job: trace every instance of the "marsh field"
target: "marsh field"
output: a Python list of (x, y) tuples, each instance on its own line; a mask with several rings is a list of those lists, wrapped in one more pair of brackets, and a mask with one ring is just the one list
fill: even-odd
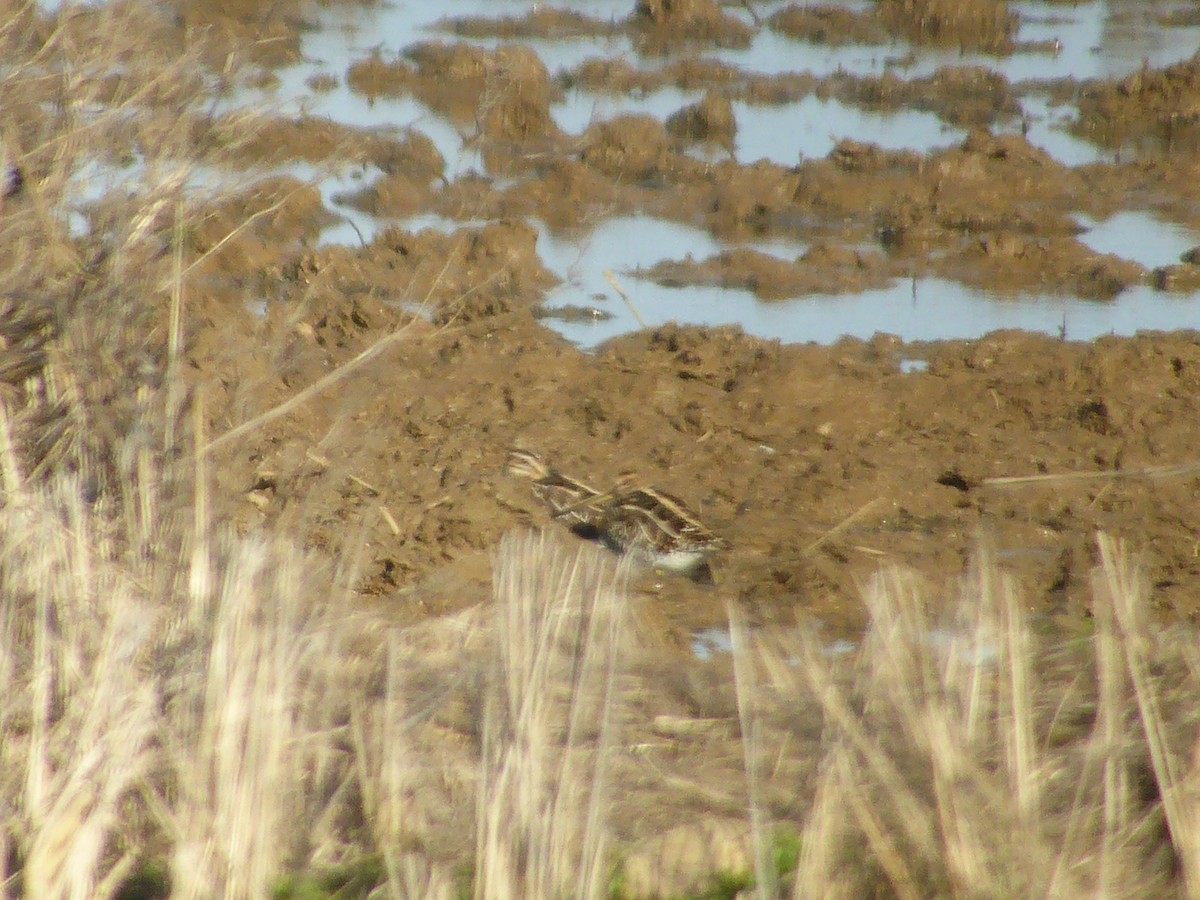
[[(889, 1), (824, 5), (696, 0), (430, 6), (129, 0), (57, 7), (0, 1), (0, 884), (13, 897), (1200, 897), (1200, 338), (1191, 328), (1200, 309), (1200, 58), (1173, 50), (1200, 37), (1195, 4)], [(534, 449), (565, 471), (603, 485), (627, 468), (683, 499), (730, 545), (700, 582), (640, 569), (564, 529), (504, 467), (510, 446)], [(361, 53), (306, 70), (323, 40), (352, 33)], [(413, 41), (372, 24), (410, 17)], [(786, 49), (826, 63), (806, 70), (780, 61)]]

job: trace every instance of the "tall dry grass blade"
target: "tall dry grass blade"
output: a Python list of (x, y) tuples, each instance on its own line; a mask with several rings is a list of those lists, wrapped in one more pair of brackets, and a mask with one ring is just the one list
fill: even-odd
[[(23, 887), (27, 896), (85, 898), (111, 895), (120, 872), (129, 866), (128, 844), (136, 843), (136, 836), (125, 834), (120, 809), (148, 769), (152, 754), (151, 736), (158, 696), (140, 661), (154, 621), (97, 539), (76, 479), (59, 478), (44, 488), (7, 494), (0, 519), (0, 597), (4, 606), (4, 647), (0, 648), (0, 676), (14, 691), (0, 708), (4, 726), (17, 714), (28, 724), (14, 732), (4, 730), (5, 794), (3, 804), (20, 824)], [(32, 642), (32, 654), (19, 648)]]
[(590, 646), (609, 648), (604, 676), (604, 696), (600, 706), (600, 728), (597, 745), (600, 749), (591, 777), (586, 819), (583, 825), (582, 850), (578, 867), (578, 894), (582, 897), (602, 897), (606, 892), (609, 864), (610, 833), (606, 816), (612, 793), (611, 780), (612, 761), (618, 738), (620, 702), (618, 676), (619, 654), (611, 651), (624, 646), (625, 613), (608, 616), (607, 631), (604, 641), (589, 642)]
[(145, 640), (145, 612), (135, 604), (119, 594), (113, 597), (90, 685), (72, 700), (73, 709), (55, 728), (55, 743), (61, 742), (69, 730), (69, 751), (60, 760), (40, 810), (32, 811), (32, 839), (22, 876), (29, 896), (85, 898), (109, 896), (119, 887), (119, 874), (133, 863), (127, 852), (106, 860), (114, 837), (121, 832), (120, 803), (148, 769), (152, 758), (152, 738), (157, 698), (154, 686), (137, 666), (134, 656)]
[(7, 405), (0, 395), (0, 485), (3, 489), (4, 499), (6, 504), (18, 495), (23, 482), (20, 464), (16, 450), (12, 429), (12, 424)]
[[(1130, 831), (1132, 802), (1129, 776), (1123, 760), (1126, 723), (1126, 693), (1127, 681), (1112, 597), (1106, 591), (1094, 590), (1092, 607), (1095, 629), (1092, 644), (1096, 669), (1096, 720), (1087, 744), (1082, 774), (1078, 781), (1061, 844), (1062, 848), (1049, 879), (1049, 896), (1073, 896), (1070, 869), (1072, 861), (1092, 856), (1095, 860), (1097, 896), (1115, 896), (1120, 879), (1118, 873), (1125, 868), (1124, 837)], [(1097, 766), (1099, 770), (1099, 810), (1090, 809), (1087, 799), (1088, 785)], [(1091, 833), (1093, 817), (1099, 821), (1099, 835)]]
[[(9, 735), (16, 717), (21, 714), (24, 686), (19, 678), (20, 662), (18, 657), (19, 633), (15, 603), (0, 603), (0, 735)], [(19, 799), (21, 789), (19, 772), (22, 766), (22, 755), (14, 740), (2, 740), (0, 744), (0, 822), (14, 822), (18, 821)], [(8, 871), (9, 862), (13, 857), (13, 847), (8, 827), (0, 827), (0, 892), (6, 895), (12, 873)], [(4, 427), (0, 419), (0, 434)]]
[(483, 746), (478, 782), (475, 897), (602, 897), (606, 833), (603, 817), (608, 760), (615, 739), (616, 669), (612, 660), (621, 653), (626, 563), (615, 570), (590, 547), (571, 555), (544, 536), (506, 536), (495, 556), (496, 642), (484, 711)]
[(976, 819), (972, 793), (970, 762), (964, 755), (962, 743), (957, 739), (950, 711), (937, 704), (928, 704), (919, 736), (928, 752), (932, 770), (935, 805), (949, 878), (960, 896), (976, 891), (986, 896), (993, 895), (995, 888), (987, 866), (988, 856), (980, 830), (985, 823)]
[(989, 545), (982, 541), (972, 561), (966, 586), (959, 596), (958, 628), (952, 635), (941, 668), (941, 681), (956, 693), (963, 710), (961, 720), (965, 738), (971, 747), (983, 747), (991, 737), (989, 729), (998, 707), (994, 679), (986, 666), (977, 664), (987, 652), (996, 632), (995, 585), (996, 574)]
[(202, 450), (206, 442), (205, 406), (202, 393), (198, 391), (193, 406), (192, 426), (194, 451), (192, 524), (190, 558), (188, 569), (188, 601), (187, 619), (189, 628), (198, 633), (204, 628), (204, 619), (210, 609), (215, 588), (212, 566), (213, 537), (209, 501), (209, 468), (207, 459)]
[(1153, 657), (1153, 643), (1147, 628), (1149, 596), (1144, 576), (1123, 543), (1102, 532), (1098, 537), (1103, 585), (1111, 601), (1121, 636), (1121, 645), (1146, 739), (1147, 748), (1171, 838), (1181, 866), (1184, 887), (1189, 897), (1200, 897), (1200, 860), (1187, 851), (1197, 846), (1200, 810), (1183, 802), (1182, 777), (1176, 758), (1170, 747), (1165, 718), (1161, 710), (1160, 685), (1151, 674), (1150, 661)]
[(801, 848), (793, 883), (793, 900), (813, 900), (830, 895), (830, 885), (834, 883), (839, 847), (845, 823), (841, 801), (841, 786), (839, 774), (847, 765), (845, 748), (835, 745), (824, 760), (817, 781), (814, 801), (802, 830), (800, 844)]
[[(579, 859), (574, 876), (578, 896), (602, 896), (607, 870), (608, 829), (604, 814), (610, 798), (608, 791), (612, 756), (617, 734), (619, 649), (623, 647), (626, 603), (624, 583), (629, 570), (621, 568), (612, 573), (613, 583), (606, 586), (602, 577), (594, 581), (591, 612), (583, 617), (578, 644), (582, 652), (575, 660), (572, 683), (573, 692), (566, 743), (567, 748), (584, 746), (590, 733), (595, 732), (597, 752), (591, 756), (567, 752), (561, 768), (560, 784), (571, 786), (571, 791), (560, 790), (553, 806), (553, 819), (560, 822), (577, 815), (582, 793), (587, 795), (587, 815), (582, 824)], [(554, 833), (555, 840), (550, 859), (567, 862), (575, 855), (575, 850), (566, 838), (570, 831), (563, 829)], [(566, 869), (550, 876), (553, 884), (565, 883), (573, 874)]]
[(183, 201), (178, 199), (174, 205), (173, 250), (172, 256), (174, 272), (171, 285), (165, 381), (166, 389), (166, 408), (164, 418), (164, 452), (171, 453), (175, 448), (175, 428), (182, 400), (184, 384), (179, 375), (180, 358), (183, 335), (184, 302), (185, 288), (183, 265), (184, 230)]
[(1007, 715), (1001, 719), (1009, 723), (1006, 746), (1010, 779), (1015, 783), (1019, 813), (1024, 827), (1036, 831), (1040, 826), (1040, 766), (1035, 735), (1034, 706), (1035, 679), (1031, 668), (1034, 658), (1024, 612), (1015, 587), (1009, 578), (1005, 578), (1001, 586), (1000, 607), (1002, 615), (1002, 664), (1007, 671)]
[(756, 895), (762, 900), (770, 900), (779, 896), (779, 887), (771, 856), (771, 840), (767, 832), (764, 810), (761, 801), (761, 774), (759, 770), (759, 758), (762, 752), (762, 735), (756, 708), (756, 680), (750, 639), (744, 617), (738, 608), (728, 603), (726, 609), (728, 619), (734, 668), (734, 682), (744, 764), (747, 779), (750, 822), (756, 881)]
[(999, 726), (1002, 730), (1007, 782), (1015, 791), (1016, 819), (1019, 829), (1013, 848), (1017, 856), (1012, 863), (1034, 873), (1030, 884), (1043, 885), (1049, 881), (1045, 873), (1054, 867), (1046, 858), (1046, 849), (1041, 837), (1044, 828), (1042, 783), (1047, 769), (1046, 761), (1039, 750), (1035, 709), (1040, 685), (1035, 669), (1036, 651), (1019, 593), (1011, 578), (1005, 574), (998, 585), (999, 626), (998, 631), (1000, 675), (1000, 695)]
[(303, 737), (296, 704), (320, 643), (314, 640), (318, 625), (305, 610), (308, 599), (299, 557), (285, 544), (243, 540), (225, 547), (222, 582), (215, 599), (210, 637), (200, 637), (209, 648), (201, 678), (192, 681), (197, 693), (178, 706), (198, 708), (198, 716), (184, 714), (175, 727), (181, 797), (174, 810), (176, 838), (173, 859), (173, 891), (178, 897), (259, 897), (282, 868), (301, 784), (304, 755), (294, 752)]
[(891, 757), (867, 729), (861, 717), (852, 706), (843, 688), (831, 679), (827, 660), (814, 647), (802, 645), (799, 665), (812, 695), (821, 705), (830, 723), (853, 751), (854, 764), (865, 766), (879, 782), (896, 811), (900, 825), (919, 852), (928, 857), (937, 856), (940, 851), (928, 819), (926, 806), (908, 785), (906, 780)]
[(841, 755), (835, 759), (843, 802), (847, 803), (849, 811), (865, 837), (873, 855), (888, 877), (889, 886), (901, 900), (917, 900), (924, 896), (917, 876), (902, 851), (889, 832), (889, 827), (878, 816), (873, 800), (863, 790), (855, 774), (855, 764), (849, 755)]
[(430, 776), (417, 761), (412, 745), (411, 723), (405, 721), (406, 699), (403, 695), (402, 657), (406, 653), (393, 633), (387, 640), (383, 703), (356, 696), (351, 699), (350, 716), (357, 782), (361, 791), (365, 823), (372, 833), (374, 847), (383, 858), (387, 881), (387, 896), (401, 900), (453, 900), (453, 886), (419, 854), (405, 852), (405, 847), (419, 840), (427, 825), (423, 811), (413, 799), (423, 789), (422, 781)]

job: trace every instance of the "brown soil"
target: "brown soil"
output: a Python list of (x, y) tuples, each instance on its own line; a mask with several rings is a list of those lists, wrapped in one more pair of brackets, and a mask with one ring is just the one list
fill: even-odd
[[(409, 331), (396, 348), (289, 415), (235, 442), (220, 454), (221, 489), (240, 529), (286, 520), (312, 544), (333, 550), (362, 541), (367, 561), (361, 589), (404, 619), (474, 603), (486, 596), (489, 551), (505, 531), (524, 526), (556, 527), (503, 465), (513, 442), (540, 450), (565, 471), (602, 482), (627, 466), (693, 503), (734, 548), (719, 563), (716, 587), (648, 577), (644, 585), (668, 630), (678, 635), (721, 620), (727, 598), (742, 601), (759, 621), (812, 618), (853, 628), (864, 620), (855, 584), (887, 562), (904, 563), (938, 582), (957, 572), (980, 540), (992, 542), (1043, 611), (1082, 614), (1095, 530), (1114, 531), (1146, 549), (1163, 614), (1194, 618), (1199, 611), (1197, 475), (1152, 476), (1156, 467), (1190, 462), (1200, 374), (1200, 342), (1194, 334), (1152, 335), (1080, 345), (1010, 332), (967, 343), (907, 347), (888, 337), (827, 347), (777, 345), (730, 329), (666, 328), (622, 338), (591, 356), (540, 327), (535, 307), (554, 280), (542, 267), (527, 216), (536, 215), (557, 231), (582, 233), (605, 216), (636, 211), (705, 226), (721, 238), (784, 237), (816, 244), (795, 263), (740, 250), (703, 261), (665, 261), (649, 274), (663, 284), (736, 284), (765, 298), (860, 290), (914, 274), (938, 275), (995, 291), (1061, 291), (1105, 299), (1151, 276), (1135, 264), (1093, 253), (1076, 239), (1075, 213), (1103, 216), (1129, 206), (1199, 216), (1197, 158), (1178, 140), (1171, 155), (1069, 170), (1021, 138), (974, 131), (960, 146), (923, 156), (844, 141), (829, 157), (792, 166), (704, 162), (683, 152), (690, 142), (732, 146), (731, 98), (824, 90), (867, 105), (959, 105), (966, 122), (989, 124), (1014, 108), (1005, 80), (978, 69), (944, 70), (916, 87), (894, 79), (775, 79), (775, 85), (703, 60), (704, 46), (743, 41), (743, 31), (710, 3), (640, 3), (622, 23), (542, 10), (517, 21), (459, 20), (449, 30), (546, 38), (627, 30), (655, 45), (669, 33), (696, 45), (696, 56), (670, 60), (654, 77), (709, 93), (665, 123), (634, 115), (595, 125), (577, 140), (559, 132), (548, 105), (573, 83), (619, 91), (648, 87), (649, 75), (622, 62), (590, 63), (555, 80), (532, 52), (512, 45), (493, 52), (440, 40), (352, 66), (349, 83), (372, 95), (410, 92), (474, 135), (497, 181), (470, 176), (447, 182), (444, 161), (420, 134), (397, 140), (317, 123), (268, 122), (235, 158), (355, 159), (384, 173), (351, 202), (380, 216), (430, 212), (493, 223), (447, 235), (387, 230), (367, 247), (311, 249), (314, 195), (295, 185), (279, 208), (239, 231), (206, 262), (207, 316), (192, 327), (189, 357), (217, 434), (296, 393), (400, 327)], [(874, 40), (904, 12), (941, 42), (953, 25), (962, 45), (1005, 49), (1013, 28), (1004, 3), (982, 4), (974, 17), (951, 16), (930, 4), (885, 4), (870, 21), (789, 9), (772, 16), (771, 28), (830, 40)], [(1184, 121), (1200, 99), (1191, 64), (1080, 90), (1086, 104), (1122, 135), (1160, 135), (1165, 121)], [(212, 248), (233, 222), (281, 201), (278, 184), (269, 196), (252, 191), (197, 232), (197, 250)], [(1185, 261), (1155, 277), (1163, 288), (1191, 289), (1197, 266)], [(270, 298), (268, 317), (255, 321), (240, 303), (248, 283)], [(1005, 486), (989, 478), (1058, 474), (1065, 477)], [(902, 375), (904, 359), (926, 360), (928, 370)]]
[[(311, 542), (332, 548), (365, 536), (369, 564), (363, 586), (405, 619), (477, 602), (486, 595), (489, 550), (508, 528), (554, 526), (521, 482), (504, 475), (505, 452), (512, 443), (539, 448), (566, 471), (602, 483), (630, 463), (651, 480), (688, 499), (735, 549), (719, 562), (716, 588), (679, 579), (646, 581), (655, 605), (679, 634), (722, 621), (727, 598), (743, 601), (759, 621), (821, 620), (853, 628), (864, 621), (856, 583), (890, 561), (917, 568), (936, 583), (961, 570), (980, 538), (991, 542), (1045, 612), (1084, 614), (1096, 530), (1114, 532), (1147, 549), (1158, 604), (1166, 614), (1195, 617), (1199, 516), (1195, 472), (1155, 477), (1157, 466), (1188, 461), (1200, 379), (1200, 342), (1194, 334), (1149, 336), (1081, 345), (1013, 332), (974, 342), (910, 347), (888, 338), (823, 347), (787, 346), (751, 339), (734, 329), (665, 328), (620, 339), (591, 357), (547, 333), (516, 297), (495, 300), (496, 310), (470, 307), (442, 331), (420, 322), (388, 358), (222, 457), (227, 495), (242, 498), (236, 516), (245, 529), (302, 511)], [(280, 399), (396, 328), (402, 318), (367, 296), (337, 297), (318, 287), (327, 279), (345, 283), (336, 265), (320, 270), (309, 289), (320, 300), (300, 322), (269, 322), (267, 344), (277, 343), (284, 325), (298, 334), (286, 361), (245, 359), (239, 377)], [(990, 478), (1074, 473), (1088, 476), (1013, 485), (989, 483)], [(900, 361), (926, 359), (927, 371), (901, 375)], [(488, 264), (476, 258), (461, 265), (482, 275)], [(509, 259), (523, 258), (514, 242)]]

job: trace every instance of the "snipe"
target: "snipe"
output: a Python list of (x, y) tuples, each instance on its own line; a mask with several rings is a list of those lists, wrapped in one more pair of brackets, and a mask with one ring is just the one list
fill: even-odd
[(555, 514), (557, 518), (581, 514), (596, 527), (605, 543), (617, 552), (626, 553), (657, 569), (692, 576), (704, 571), (712, 554), (727, 547), (728, 543), (708, 529), (682, 499), (644, 483), (631, 471), (620, 475), (610, 490), (567, 506)]
[(639, 561), (658, 569), (693, 577), (712, 572), (707, 563), (713, 553), (727, 547), (727, 543), (703, 525), (683, 500), (664, 491), (645, 485), (631, 472), (623, 473), (609, 490), (602, 492), (549, 466), (539, 455), (525, 449), (513, 449), (509, 455), (509, 473), (531, 479), (535, 495), (549, 507), (553, 517), (565, 523), (578, 533), (599, 538), (614, 551), (632, 556)]

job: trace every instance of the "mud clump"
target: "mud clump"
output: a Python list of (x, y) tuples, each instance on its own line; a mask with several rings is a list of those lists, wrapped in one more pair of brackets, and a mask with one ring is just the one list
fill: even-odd
[(955, 261), (948, 260), (937, 269), (945, 275), (970, 283), (978, 277), (978, 285), (1005, 285), (1009, 290), (1035, 292), (1064, 292), (1096, 300), (1111, 300), (1128, 287), (1145, 281), (1148, 273), (1142, 265), (1111, 255), (1099, 254), (1074, 239), (1046, 238), (1033, 240), (1011, 235), (1002, 235), (995, 238), (981, 239)]
[(797, 173), (769, 162), (760, 162), (748, 167), (732, 166), (718, 168), (719, 177), (712, 180), (705, 205), (708, 209), (707, 224), (714, 233), (729, 239), (791, 231), (803, 211), (796, 201), (802, 179)]
[(337, 246), (326, 247), (307, 256), (304, 292), (334, 295), (338, 292), (368, 293), (380, 286), (395, 303), (425, 306), (435, 321), (462, 323), (507, 312), (542, 299), (544, 291), (557, 280), (543, 266), (536, 251), (537, 231), (522, 220), (504, 220), (449, 235), (429, 230), (414, 233), (398, 228), (386, 229), (372, 244), (356, 250)]
[(673, 137), (683, 142), (711, 144), (722, 148), (732, 155), (736, 130), (736, 121), (731, 102), (726, 98), (710, 90), (699, 103), (686, 107), (669, 117), (666, 123), (667, 132)]
[(1200, 59), (1194, 57), (1158, 71), (1148, 70), (1138, 72), (1116, 83), (1100, 83), (1085, 88), (1079, 103), (1079, 116), (1074, 128), (1077, 134), (1106, 146), (1119, 148), (1131, 144), (1136, 149), (1196, 152), (1200, 147)]
[(661, 85), (663, 78), (660, 74), (636, 67), (626, 60), (592, 58), (584, 61), (575, 68), (562, 73), (559, 80), (564, 88), (579, 88), (612, 95), (619, 95), (651, 90)]
[(206, 58), (210, 66), (219, 70), (225, 67), (231, 57), (248, 55), (259, 65), (271, 67), (293, 65), (302, 60), (301, 34), (312, 26), (292, 9), (280, 10), (255, 0), (224, 0), (220, 3), (190, 2), (182, 4), (178, 12), (180, 33), (200, 32), (205, 34)]
[(748, 249), (731, 250), (704, 261), (661, 262), (642, 274), (661, 285), (672, 287), (697, 285), (744, 289), (753, 293), (761, 300), (778, 300), (813, 294), (835, 294), (884, 287), (891, 282), (888, 265), (881, 253), (864, 253), (822, 242), (796, 261), (791, 262)]
[(885, 43), (890, 39), (890, 35), (878, 16), (872, 12), (858, 13), (846, 9), (819, 6), (805, 7), (792, 4), (770, 16), (766, 24), (774, 30), (793, 38), (827, 46), (838, 46), (855, 43), (868, 44)]
[(713, 0), (639, 0), (628, 22), (637, 36), (639, 46), (644, 52), (663, 53), (684, 43), (703, 43), (723, 47), (748, 47), (754, 33), (748, 26), (723, 12)]
[(549, 112), (550, 104), (560, 96), (540, 58), (530, 49), (518, 46), (504, 46), (492, 52), (462, 43), (423, 42), (408, 49), (405, 54), (408, 61), (385, 62), (377, 57), (352, 66), (347, 78), (352, 87), (370, 97), (411, 92), (432, 109), (459, 125), (479, 127), (489, 138), (513, 141), (554, 138), (560, 134)]
[(1196, 247), (1181, 255), (1181, 263), (1157, 268), (1152, 273), (1152, 281), (1159, 290), (1178, 292), (1189, 292), (1200, 289), (1200, 247)]
[(445, 161), (430, 139), (418, 132), (413, 132), (400, 141), (387, 142), (379, 149), (373, 162), (385, 174), (353, 194), (342, 194), (335, 197), (336, 201), (378, 217), (404, 218), (431, 207), (435, 199), (435, 184), (444, 183)]
[(883, 0), (876, 8), (861, 12), (823, 6), (801, 7), (793, 4), (772, 15), (767, 24), (774, 30), (794, 38), (836, 47), (848, 43), (881, 44), (890, 42), (898, 32), (916, 44), (930, 44), (996, 53), (1012, 53), (1019, 20), (1003, 0)]
[(444, 165), (431, 141), (423, 135), (408, 135), (404, 141), (398, 141), (370, 129), (356, 128), (321, 118), (260, 118), (251, 122), (241, 113), (227, 116), (215, 123), (214, 135), (222, 153), (231, 162), (242, 164), (249, 162), (279, 164), (295, 161), (316, 162), (346, 160), (374, 166), (386, 172), (401, 164), (419, 172), (435, 165), (439, 174)]
[(967, 67), (943, 67), (927, 79), (917, 79), (908, 86), (906, 103), (913, 108), (934, 112), (947, 123), (963, 128), (980, 128), (1019, 116), (1022, 107), (1007, 79), (1001, 74), (977, 66)]
[(482, 38), (500, 38), (510, 40), (519, 38), (555, 39), (610, 36), (614, 30), (610, 23), (569, 10), (538, 7), (521, 17), (506, 16), (497, 18), (477, 16), (456, 17), (441, 23), (440, 29), (463, 37)]
[[(569, 159), (551, 161), (540, 168), (538, 177), (530, 183), (506, 192), (504, 196), (504, 207), (510, 214), (538, 216), (551, 229), (560, 233), (577, 233), (609, 216), (633, 212), (638, 208), (636, 202), (614, 187), (612, 181), (595, 168), (578, 161)], [(600, 158), (602, 165), (605, 151), (600, 150)]]
[(664, 125), (652, 117), (643, 115), (628, 115), (590, 127), (584, 137), (584, 147), (581, 158), (585, 164), (603, 174), (616, 178), (646, 179), (667, 168), (671, 153)]
[[(257, 282), (264, 272), (279, 269), (282, 259), (296, 257), (298, 246), (315, 240), (323, 228), (336, 222), (337, 218), (327, 210), (318, 189), (293, 178), (284, 177), (264, 180), (242, 194), (228, 196), (209, 205), (189, 236), (190, 250), (198, 254), (197, 276), (206, 280), (206, 289), (222, 293)], [(281, 253), (280, 247), (289, 247), (288, 253)]]
[(900, 0), (881, 0), (877, 14), (888, 29), (902, 34), (917, 43), (957, 46), (962, 49), (1001, 53), (1012, 52), (1014, 38), (1018, 25), (1018, 17), (1010, 12), (1006, 0)]

